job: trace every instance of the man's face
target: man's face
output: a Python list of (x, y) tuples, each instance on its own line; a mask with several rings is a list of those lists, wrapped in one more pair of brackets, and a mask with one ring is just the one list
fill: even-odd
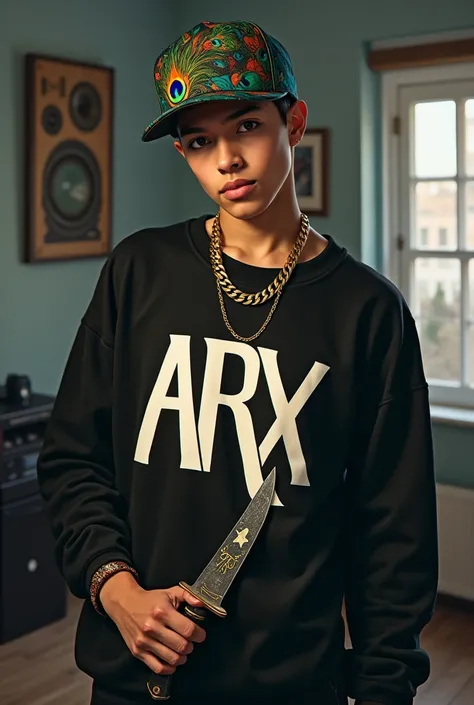
[(180, 140), (175, 142), (176, 148), (186, 159), (191, 169), (205, 191), (218, 205), (234, 217), (244, 219), (252, 218), (266, 210), (283, 188), (292, 178), (292, 147), (301, 139), (305, 125), (305, 114), (299, 103), (289, 112), (288, 125), (284, 124), (277, 107), (269, 101), (254, 103), (243, 101), (220, 101), (200, 105), (183, 111), (178, 128)]

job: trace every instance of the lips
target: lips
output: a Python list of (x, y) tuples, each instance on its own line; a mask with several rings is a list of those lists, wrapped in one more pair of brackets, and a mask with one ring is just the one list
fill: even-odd
[(224, 193), (241, 188), (241, 187), (253, 185), (256, 181), (252, 180), (239, 179), (234, 181), (230, 181), (225, 184), (220, 193)]

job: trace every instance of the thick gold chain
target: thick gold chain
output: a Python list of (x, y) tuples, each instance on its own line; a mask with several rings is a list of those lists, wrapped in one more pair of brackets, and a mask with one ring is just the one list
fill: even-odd
[[(210, 240), (210, 254), (211, 264), (215, 275), (220, 306), (224, 322), (233, 337), (242, 342), (249, 342), (259, 337), (268, 325), (278, 304), (284, 286), (291, 275), (302, 251), (306, 243), (310, 227), (309, 220), (305, 214), (301, 214), (301, 228), (300, 233), (290, 253), (284, 266), (272, 283), (262, 291), (257, 293), (245, 293), (236, 288), (229, 279), (222, 262), (221, 241), (221, 231), (218, 214), (214, 220), (212, 236)], [(228, 318), (222, 292), (223, 290), (230, 298), (245, 305), (255, 305), (263, 303), (274, 296), (275, 300), (265, 320), (259, 330), (251, 336), (245, 337), (238, 334), (233, 328)]]
[(308, 217), (301, 213), (301, 229), (296, 241), (286, 260), (285, 264), (271, 284), (266, 287), (263, 291), (255, 293), (247, 293), (243, 292), (233, 285), (228, 277), (222, 261), (222, 236), (219, 215), (218, 213), (214, 220), (210, 242), (210, 257), (215, 276), (218, 280), (223, 291), (234, 300), (245, 305), (259, 305), (276, 296), (278, 292), (287, 282), (292, 273), (295, 266), (306, 243), (310, 226)]

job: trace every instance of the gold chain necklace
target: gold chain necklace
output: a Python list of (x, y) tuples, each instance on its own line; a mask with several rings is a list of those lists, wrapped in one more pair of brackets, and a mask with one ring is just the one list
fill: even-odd
[(210, 257), (214, 272), (223, 290), (228, 296), (236, 301), (245, 305), (258, 305), (264, 303), (277, 294), (281, 287), (285, 285), (289, 278), (306, 243), (310, 226), (308, 217), (301, 213), (301, 226), (299, 235), (283, 267), (270, 285), (260, 292), (254, 293), (246, 293), (241, 291), (232, 284), (228, 277), (223, 264), (221, 251), (222, 237), (219, 214), (217, 214), (214, 220), (210, 242)]
[[(296, 241), (286, 260), (285, 264), (271, 284), (266, 287), (263, 291), (255, 293), (245, 293), (234, 286), (228, 277), (222, 261), (222, 235), (220, 224), (219, 214), (215, 216), (210, 241), (210, 255), (211, 265), (215, 275), (220, 306), (224, 322), (233, 337), (240, 341), (249, 342), (260, 336), (269, 323), (278, 304), (283, 288), (288, 281), (306, 243), (310, 226), (308, 217), (302, 213), (300, 232)], [(245, 305), (260, 305), (275, 296), (275, 300), (262, 326), (254, 335), (247, 337), (239, 336), (230, 324), (225, 307), (222, 291), (234, 300)]]

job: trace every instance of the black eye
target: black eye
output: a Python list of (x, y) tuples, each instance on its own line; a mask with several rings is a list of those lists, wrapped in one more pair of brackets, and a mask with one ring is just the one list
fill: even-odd
[(247, 120), (240, 124), (240, 128), (245, 128), (244, 131), (251, 131), (260, 125), (259, 124), (258, 122), (254, 120)]
[(189, 148), (194, 149), (198, 149), (204, 147), (206, 144), (206, 138), (203, 137), (199, 137), (195, 139), (189, 144)]

